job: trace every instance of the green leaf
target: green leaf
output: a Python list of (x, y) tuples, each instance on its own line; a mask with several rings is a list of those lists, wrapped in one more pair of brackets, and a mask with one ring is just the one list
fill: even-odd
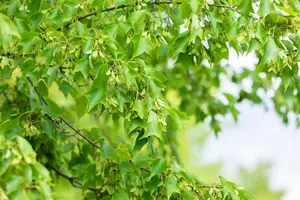
[(117, 94), (119, 103), (120, 110), (119, 108), (120, 112), (124, 112), (124, 109), (126, 105), (126, 103), (130, 103), (131, 102), (128, 96), (126, 96), (128, 95), (122, 92), (118, 92), (118, 96)]
[(18, 145), (19, 148), (24, 158), (27, 163), (33, 163), (35, 160), (36, 154), (33, 149), (29, 142), (25, 139), (23, 137), (17, 136), (16, 137)]
[(52, 138), (53, 133), (55, 129), (53, 124), (51, 124), (53, 123), (47, 120), (43, 119), (42, 121), (42, 125), (43, 131), (47, 134), (49, 138)]
[(87, 108), (88, 112), (92, 109), (97, 105), (104, 102), (102, 101), (105, 99), (106, 95), (104, 90), (102, 89), (95, 89), (89, 92), (90, 94), (90, 99), (88, 103), (88, 107)]
[[(134, 150), (135, 151), (140, 151), (144, 145), (145, 146), (147, 144), (148, 140), (149, 139), (145, 138), (142, 137), (144, 133), (143, 132), (139, 132), (139, 133), (135, 141)], [(140, 125), (141, 127), (143, 126), (141, 125)], [(131, 123), (134, 124), (136, 123)]]
[(283, 84), (285, 91), (289, 86), (292, 80), (293, 74), (292, 70), (287, 66), (283, 69), (282, 73), (283, 75), (282, 82), (283, 80)]
[(112, 196), (112, 200), (129, 200), (129, 197), (127, 193), (121, 188), (120, 187), (119, 191), (115, 191)]
[(6, 192), (8, 195), (15, 191), (21, 190), (22, 185), (24, 182), (24, 177), (20, 176), (13, 175), (13, 177), (12, 175), (8, 181), (7, 180), (6, 187)]
[(180, 194), (180, 190), (178, 186), (177, 181), (174, 176), (170, 176), (172, 177), (169, 177), (167, 182), (166, 184), (167, 196), (169, 200), (171, 196), (173, 193), (177, 193)]
[(139, 11), (132, 12), (130, 16), (128, 17), (128, 21), (132, 23), (134, 25), (138, 23), (143, 23), (143, 22), (145, 19), (146, 14), (146, 10), (137, 10)]
[(119, 164), (120, 174), (121, 176), (123, 181), (126, 182), (126, 177), (128, 173), (129, 173), (129, 174), (133, 172), (134, 170), (133, 166), (131, 166), (128, 162), (124, 161), (123, 161)]
[(226, 180), (224, 177), (220, 176), (219, 177), (219, 178), (223, 187), (223, 200), (225, 200), (227, 196), (231, 197), (233, 199), (238, 199), (238, 189), (236, 185), (236, 184), (233, 183)]
[(39, 90), (39, 91), (43, 97), (48, 96), (48, 89), (46, 84), (44, 80), (42, 79), (40, 79), (37, 84), (37, 86)]
[(149, 114), (148, 120), (148, 124), (146, 128), (145, 135), (141, 138), (146, 138), (150, 136), (155, 136), (161, 140), (162, 138), (162, 128), (157, 116), (152, 110)]
[(174, 42), (172, 46), (172, 57), (174, 57), (180, 53), (182, 53), (186, 52), (187, 47), (188, 45), (189, 37), (185, 34), (180, 36), (174, 41)]
[(144, 118), (145, 110), (145, 102), (142, 100), (136, 100), (132, 108), (133, 110), (137, 112), (138, 116), (142, 119)]
[(292, 9), (298, 12), (300, 12), (300, 2), (295, 0), (291, 0), (293, 1), (289, 1), (289, 3)]
[(86, 97), (86, 96), (83, 95), (79, 97), (74, 101), (76, 101), (75, 108), (74, 110), (76, 111), (78, 118), (79, 119), (83, 117), (85, 113), (86, 108), (88, 103), (88, 101)]
[(35, 13), (35, 14), (31, 16), (32, 22), (33, 27), (37, 27), (42, 23), (44, 15), (40, 12), (39, 12)]
[(181, 194), (184, 200), (194, 200), (194, 197), (191, 191), (188, 191), (185, 190), (181, 191)]
[(160, 173), (165, 171), (166, 169), (166, 161), (163, 159), (159, 158), (155, 160), (152, 165), (151, 176), (152, 177), (159, 174)]
[(129, 1), (125, 0), (116, 0), (115, 2), (116, 6), (122, 5), (127, 3)]
[(43, 52), (41, 55), (43, 59), (45, 64), (47, 65), (51, 64), (50, 63), (53, 59), (53, 54), (55, 47), (53, 46), (49, 46), (51, 47), (47, 47)]
[(15, 36), (19, 38), (21, 37), (19, 32), (17, 28), (13, 22), (6, 16), (1, 13), (0, 14), (0, 33), (2, 37), (11, 36)]
[(142, 153), (137, 153), (139, 154), (136, 154), (133, 160), (133, 162), (137, 168), (138, 167), (147, 166), (148, 164), (148, 163), (153, 159), (149, 157), (141, 154)]
[(273, 6), (273, 1), (271, 0), (263, 0), (260, 4), (259, 8), (259, 12), (262, 17), (266, 17), (269, 14), (275, 11), (274, 4)]
[(203, 6), (204, 0), (190, 0), (189, 3), (193, 13), (197, 13), (197, 12), (199, 9), (202, 4)]
[(30, 53), (32, 51), (33, 47), (37, 41), (38, 39), (38, 37), (34, 35), (30, 35), (26, 37), (21, 40), (21, 43), (23, 47), (23, 53)]
[(81, 72), (81, 73), (87, 81), (87, 79), (89, 74), (90, 66), (89, 59), (87, 58), (83, 59), (81, 59), (76, 65), (74, 71), (75, 72)]
[(240, 11), (243, 16), (247, 18), (249, 17), (250, 12), (253, 12), (252, 1), (253, 0), (242, 0), (241, 4), (237, 7), (237, 10)]
[(13, 118), (15, 119), (10, 119), (5, 121), (0, 124), (0, 132), (6, 133), (10, 131), (9, 130), (13, 129), (17, 127), (19, 127), (19, 118)]
[(81, 22), (77, 21), (75, 23), (75, 29), (79, 35), (83, 35), (86, 31), (85, 29), (87, 29), (85, 27)]
[(33, 176), (32, 170), (30, 165), (26, 165), (24, 168), (24, 178), (25, 178), (27, 182), (31, 182), (32, 180), (32, 174)]
[(57, 67), (52, 67), (48, 68), (47, 74), (48, 76), (47, 84), (50, 85), (56, 77), (57, 71), (58, 73), (59, 66), (55, 66)]
[(51, 116), (51, 117), (56, 118), (60, 117), (64, 112), (57, 104), (49, 100), (47, 101), (48, 105), (44, 105), (43, 103), (43, 111)]
[(109, 2), (105, 1), (94, 0), (93, 3), (93, 5), (96, 9), (98, 13), (102, 13), (101, 12), (104, 8), (108, 7), (108, 3)]
[(46, 167), (41, 164), (42, 163), (37, 162), (32, 166), (35, 168), (39, 175), (39, 178), (44, 179), (42, 180), (46, 181), (50, 180), (50, 174)]
[(267, 42), (265, 46), (264, 51), (262, 58), (262, 60), (261, 60), (263, 64), (265, 64), (271, 61), (276, 61), (278, 57), (279, 53), (278, 49), (273, 39), (274, 38), (268, 38)]
[(179, 9), (180, 13), (180, 17), (184, 19), (187, 18), (189, 18), (192, 12), (191, 6), (190, 4), (190, 0), (184, 0), (181, 2), (181, 6), (179, 7), (180, 11)]
[(256, 27), (255, 34), (257, 38), (258, 38), (260, 42), (264, 43), (266, 39), (266, 33), (267, 33), (266, 29), (262, 23), (258, 23)]
[(240, 199), (251, 200), (255, 200), (255, 197), (248, 192), (249, 191), (243, 190), (239, 190), (239, 195)]
[(92, 49), (94, 41), (93, 42), (92, 38), (88, 38), (85, 43), (83, 48), (83, 52), (86, 54), (91, 54), (92, 53)]
[(145, 52), (149, 54), (151, 52), (152, 48), (152, 44), (151, 40), (149, 36), (144, 36), (140, 35), (138, 36), (134, 36), (132, 40), (132, 41), (134, 45), (133, 53), (132, 57), (136, 57), (140, 55)]
[(228, 39), (229, 42), (236, 39), (236, 38), (238, 34), (238, 30), (237, 23), (232, 23), (232, 25), (230, 27), (227, 35)]
[(76, 94), (75, 88), (74, 90), (73, 86), (71, 86), (69, 82), (65, 81), (61, 81), (63, 82), (60, 82), (59, 86), (59, 90), (64, 94), (65, 98), (67, 98), (69, 93), (71, 93), (73, 96), (75, 92)]
[(0, 134), (0, 149), (4, 149), (5, 147), (5, 143), (6, 139), (4, 135)]
[(96, 63), (95, 65), (95, 69), (97, 73), (97, 75), (94, 81), (93, 82), (92, 87), (93, 89), (96, 88), (107, 90), (106, 89), (108, 77), (108, 75), (106, 74), (109, 68), (109, 65), (107, 64)]
[(288, 52), (291, 56), (294, 54), (294, 47), (292, 43), (290, 41), (286, 40), (281, 40), (281, 41), (284, 45), (286, 48)]
[(178, 114), (179, 111), (175, 110), (177, 109), (170, 108), (168, 109), (167, 110), (171, 118), (174, 122), (174, 124), (176, 128), (177, 129), (182, 130), (183, 126), (183, 123), (179, 115)]
[(41, 0), (33, 0), (33, 2), (32, 0), (30, 4), (29, 2), (28, 9), (29, 9), (31, 13), (35, 13), (40, 11), (43, 5), (43, 2), (45, 1)]
[(297, 16), (297, 12), (296, 12), (290, 8), (284, 7), (279, 7), (280, 9), (291, 16), (296, 17)]
[(278, 25), (289, 25), (290, 23), (289, 19), (283, 15), (275, 13), (271, 13), (265, 17), (265, 23), (270, 24), (273, 26)]

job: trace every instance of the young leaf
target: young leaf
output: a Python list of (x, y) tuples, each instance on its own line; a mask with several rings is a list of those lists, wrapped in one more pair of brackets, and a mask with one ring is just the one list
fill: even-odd
[(163, 159), (159, 158), (155, 160), (152, 165), (151, 176), (152, 177), (166, 170), (166, 161)]
[(261, 60), (263, 64), (265, 64), (271, 61), (276, 61), (276, 60), (278, 56), (278, 52), (279, 54), (277, 46), (272, 38), (268, 38), (267, 43), (266, 43), (263, 55), (262, 60)]
[(44, 105), (43, 103), (43, 111), (48, 114), (52, 117), (57, 118), (61, 116), (64, 112), (57, 104), (52, 101), (49, 100), (47, 101), (48, 105)]
[(132, 13), (131, 14), (128, 18), (128, 21), (132, 23), (134, 25), (138, 23), (143, 23), (143, 22), (145, 19), (146, 14), (146, 10), (140, 10), (136, 11)]
[(248, 18), (251, 11), (252, 12), (253, 12), (252, 1), (253, 0), (242, 0), (242, 1), (238, 7), (237, 6), (237, 10), (239, 10), (242, 14), (244, 17)]
[(87, 80), (89, 74), (90, 66), (89, 60), (87, 57), (86, 59), (82, 59), (77, 63), (75, 67), (74, 72), (81, 72), (82, 74), (85, 78)]
[(172, 51), (172, 57), (173, 57), (179, 54), (179, 53), (183, 53), (185, 52), (188, 45), (189, 38), (186, 34), (182, 34), (184, 35), (179, 36), (174, 42), (172, 46), (173, 46)]
[(92, 109), (97, 105), (101, 103), (102, 103), (106, 96), (105, 91), (102, 89), (95, 89), (91, 91), (90, 92), (90, 99), (88, 103), (87, 110), (88, 112)]
[(145, 135), (144, 134), (143, 138), (146, 138), (150, 136), (155, 136), (161, 140), (162, 138), (162, 128), (160, 122), (159, 122), (156, 114), (152, 111), (149, 114), (148, 120), (148, 124), (146, 128)]
[(174, 176), (170, 176), (172, 177), (169, 177), (167, 182), (166, 184), (167, 196), (169, 200), (170, 198), (173, 193), (177, 193), (180, 194), (180, 190), (178, 186), (177, 182)]
[(136, 57), (140, 55), (145, 52), (148, 53), (150, 53), (152, 49), (152, 45), (151, 40), (149, 36), (144, 36), (141, 35), (133, 37), (132, 41), (134, 45), (133, 53), (132, 57)]
[(132, 108), (133, 108), (134, 112), (135, 110), (141, 119), (145, 118), (144, 117), (145, 111), (145, 102), (141, 100), (136, 100), (135, 103)]
[(35, 160), (36, 154), (33, 149), (29, 142), (25, 139), (22, 137), (18, 136), (16, 137), (18, 145), (18, 146), (24, 158), (27, 163), (33, 163)]
[(262, 17), (266, 17), (269, 14), (275, 11), (274, 4), (273, 6), (273, 1), (271, 0), (263, 0), (260, 4), (259, 8), (259, 12)]

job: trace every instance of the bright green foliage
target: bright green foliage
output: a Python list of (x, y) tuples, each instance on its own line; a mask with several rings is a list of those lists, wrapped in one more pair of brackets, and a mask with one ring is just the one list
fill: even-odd
[[(235, 107), (237, 102), (248, 99), (256, 103), (262, 103), (257, 91), (260, 87), (266, 91), (272, 86), (275, 77), (281, 77), (282, 81), (273, 98), (276, 110), (287, 123), (288, 112), (300, 112), (298, 66), (300, 59), (299, 13), (300, 4), (297, 0), (285, 1), (256, 1), (248, 0), (214, 1), (214, 5), (202, 0), (183, 1), (89, 0), (84, 1), (62, 0), (13, 0), (0, 3), (0, 64), (1, 120), (0, 131), (2, 144), (0, 169), (5, 175), (0, 181), (1, 197), (13, 199), (56, 199), (49, 186), (55, 185), (56, 175), (65, 178), (75, 187), (81, 188), (84, 195), (89, 199), (254, 199), (250, 194), (221, 177), (221, 185), (207, 187), (186, 173), (176, 162), (176, 135), (182, 128), (182, 122), (189, 116), (195, 116), (198, 121), (207, 120), (216, 134), (221, 130), (216, 116), (231, 113), (236, 120), (239, 112)], [(240, 73), (232, 73), (220, 64), (221, 59), (228, 59), (230, 45), (240, 54), (254, 51), (260, 60), (255, 70), (244, 70)], [(228, 103), (218, 99), (221, 75), (227, 77), (237, 84), (248, 77), (254, 81), (251, 93), (241, 90), (238, 97), (225, 93)], [(168, 91), (177, 91), (181, 104), (173, 108), (167, 98)], [(54, 87), (73, 103), (63, 105), (53, 97)], [(80, 123), (89, 116), (88, 123)], [(266, 78), (261, 78), (260, 73), (266, 73)], [(207, 60), (209, 67), (202, 63)]]
[(260, 163), (255, 169), (250, 171), (246, 169), (241, 169), (240, 174), (239, 176), (241, 181), (248, 190), (255, 195), (257, 199), (267, 199), (278, 200), (282, 199), (284, 193), (282, 190), (274, 191), (271, 190), (268, 183), (268, 174), (270, 167), (271, 166), (267, 163)]

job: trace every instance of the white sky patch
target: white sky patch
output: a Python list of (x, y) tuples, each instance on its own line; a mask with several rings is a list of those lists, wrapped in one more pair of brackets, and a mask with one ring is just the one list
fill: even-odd
[[(239, 167), (243, 167), (252, 169), (260, 162), (271, 162), (273, 166), (270, 172), (270, 187), (276, 189), (285, 189), (285, 194), (283, 200), (290, 200), (299, 199), (300, 175), (300, 156), (298, 152), (300, 151), (300, 131), (295, 128), (295, 115), (289, 115), (290, 124), (286, 126), (283, 124), (281, 119), (274, 110), (271, 99), (274, 95), (274, 91), (278, 88), (281, 82), (281, 78), (273, 78), (273, 84), (271, 89), (266, 92), (262, 90), (258, 90), (258, 95), (262, 97), (264, 101), (270, 109), (267, 113), (263, 106), (255, 106), (249, 102), (244, 102), (238, 105), (238, 109), (240, 113), (237, 124), (234, 123), (231, 116), (226, 116), (222, 131), (217, 138), (210, 134), (206, 145), (204, 148), (204, 153), (199, 156), (198, 162), (195, 162), (195, 166), (201, 163), (215, 163), (222, 160), (224, 164), (223, 175), (229, 179), (236, 180), (236, 177), (234, 177)], [(258, 61), (254, 53), (238, 56), (234, 50), (230, 49), (229, 60), (229, 65), (223, 66), (235, 72), (241, 72), (243, 68), (247, 68), (253, 70)], [(233, 83), (226, 77), (221, 77), (221, 90), (231, 94), (236, 95), (240, 87)], [(252, 80), (242, 83), (242, 87), (249, 91), (252, 84)], [(264, 73), (259, 75), (261, 78), (265, 77)], [(196, 150), (198, 148), (192, 147)]]

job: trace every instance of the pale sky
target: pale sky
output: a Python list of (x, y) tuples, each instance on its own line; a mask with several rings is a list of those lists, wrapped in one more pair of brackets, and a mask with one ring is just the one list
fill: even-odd
[[(231, 118), (226, 119), (222, 131), (219, 135), (218, 139), (212, 135), (208, 139), (203, 155), (206, 163), (213, 163), (222, 160), (224, 164), (224, 169), (222, 174), (229, 179), (234, 180), (234, 176), (239, 167), (253, 168), (259, 163), (263, 161), (270, 161), (272, 165), (270, 172), (270, 185), (272, 188), (285, 189), (285, 194), (283, 200), (295, 200), (299, 199), (300, 178), (300, 156), (298, 152), (300, 152), (300, 131), (295, 128), (294, 120), (287, 126), (284, 125), (279, 117), (269, 103), (271, 109), (266, 113), (263, 106), (255, 105), (255, 106), (248, 102), (244, 102), (238, 106), (240, 113), (238, 122), (236, 125)], [(254, 54), (247, 56), (239, 57), (231, 50), (229, 62), (234, 70), (238, 71), (243, 67), (252, 68), (257, 61)], [(237, 90), (229, 83), (225, 85), (226, 90), (234, 94)], [(246, 88), (251, 86), (251, 80), (242, 84)], [(268, 103), (268, 95), (265, 98)]]

